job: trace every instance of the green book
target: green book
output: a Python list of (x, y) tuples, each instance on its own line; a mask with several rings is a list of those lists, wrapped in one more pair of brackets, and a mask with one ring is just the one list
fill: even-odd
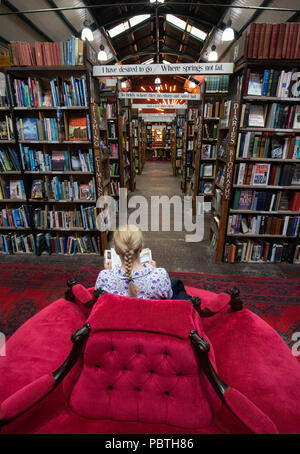
[(260, 136), (255, 136), (254, 141), (253, 147), (253, 151), (251, 157), (257, 157), (257, 151), (260, 138)]
[(240, 195), (240, 190), (236, 190), (234, 196), (233, 207), (231, 207), (235, 210), (237, 210), (239, 205)]

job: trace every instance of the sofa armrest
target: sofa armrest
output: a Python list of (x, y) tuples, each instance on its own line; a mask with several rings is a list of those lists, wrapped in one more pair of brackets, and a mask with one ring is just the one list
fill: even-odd
[(207, 378), (218, 396), (235, 417), (252, 433), (265, 434), (277, 434), (278, 432), (276, 426), (270, 418), (242, 393), (226, 384), (220, 379), (210, 360), (208, 355), (210, 348), (209, 342), (203, 338), (201, 338), (196, 330), (192, 330), (190, 334), (190, 339), (196, 350), (202, 368)]
[(31, 383), (17, 391), (17, 392), (7, 398), (0, 406), (0, 426), (5, 424), (11, 420), (22, 414), (38, 403), (42, 399), (55, 387), (55, 382), (54, 378), (52, 374), (46, 374)]

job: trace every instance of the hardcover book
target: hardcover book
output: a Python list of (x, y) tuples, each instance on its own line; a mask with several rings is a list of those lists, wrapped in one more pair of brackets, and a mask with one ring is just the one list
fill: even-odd
[(22, 133), (24, 142), (25, 141), (38, 141), (39, 139), (38, 126), (37, 121), (38, 123), (38, 118), (23, 118), (21, 124)]
[(270, 164), (260, 164), (256, 163), (253, 168), (251, 182), (252, 185), (267, 185), (268, 183), (269, 176), (270, 170)]
[(69, 140), (72, 141), (86, 141), (88, 140), (87, 119), (86, 117), (75, 117), (69, 119)]
[(252, 201), (253, 197), (253, 191), (251, 190), (241, 190), (240, 192), (240, 196), (238, 204), (238, 209), (241, 210), (250, 210), (251, 208)]
[(52, 171), (64, 171), (65, 169), (65, 153), (66, 152), (58, 150), (60, 151), (52, 151), (52, 157), (51, 161)]

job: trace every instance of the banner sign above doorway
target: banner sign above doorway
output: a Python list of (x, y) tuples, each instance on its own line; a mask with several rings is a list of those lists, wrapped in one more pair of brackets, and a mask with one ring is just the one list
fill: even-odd
[(135, 109), (178, 109), (186, 109), (188, 105), (184, 104), (132, 104), (132, 108)]
[(170, 93), (152, 92), (119, 92), (118, 97), (121, 99), (160, 99), (183, 100), (200, 100), (200, 93), (174, 93), (168, 92)]
[(204, 62), (206, 63), (178, 64), (147, 64), (133, 65), (135, 64), (127, 65), (98, 65), (93, 67), (93, 75), (98, 77), (105, 76), (124, 76), (147, 75), (164, 75), (162, 74), (171, 75), (169, 74), (178, 75), (202, 75), (233, 74), (233, 63), (216, 63)]
[(138, 115), (146, 122), (172, 122), (175, 118), (175, 114), (171, 115), (161, 114), (140, 114), (142, 115)]

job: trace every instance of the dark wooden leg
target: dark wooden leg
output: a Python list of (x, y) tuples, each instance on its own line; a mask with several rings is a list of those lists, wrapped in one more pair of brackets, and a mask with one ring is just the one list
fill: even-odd
[(231, 297), (230, 304), (232, 312), (233, 311), (239, 311), (243, 309), (243, 303), (241, 299), (240, 298), (240, 291), (237, 287), (233, 287), (230, 289), (226, 290), (226, 293), (230, 295)]

